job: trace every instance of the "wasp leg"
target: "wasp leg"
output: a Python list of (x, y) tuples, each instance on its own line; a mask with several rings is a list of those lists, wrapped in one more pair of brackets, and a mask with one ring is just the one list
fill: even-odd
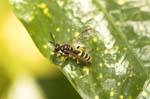
[(60, 53), (56, 53), (57, 58), (58, 57), (62, 56), (62, 54)]
[(57, 53), (56, 56), (60, 58), (61, 61), (66, 61), (68, 59), (69, 55), (61, 52)]
[(68, 57), (63, 55), (60, 57), (61, 61), (65, 61), (69, 58)]
[(79, 64), (80, 64), (79, 60), (77, 59), (76, 58), (76, 63)]

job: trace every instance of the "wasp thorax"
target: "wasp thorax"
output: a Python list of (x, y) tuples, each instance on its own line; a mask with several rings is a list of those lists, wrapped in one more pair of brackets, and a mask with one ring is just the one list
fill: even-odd
[(70, 50), (71, 48), (71, 46), (67, 44), (64, 44), (63, 46), (63, 50)]
[(72, 51), (72, 47), (68, 44), (64, 44), (63, 46), (62, 44), (61, 50), (63, 53), (63, 54), (68, 56), (70, 51), (71, 53)]

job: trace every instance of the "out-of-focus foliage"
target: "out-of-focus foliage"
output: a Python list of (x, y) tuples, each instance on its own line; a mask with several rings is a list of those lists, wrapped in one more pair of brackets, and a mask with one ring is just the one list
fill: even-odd
[[(150, 21), (149, 23), (150, 18), (149, 1), (145, 0), (136, 0), (132, 1), (126, 0), (64, 0), (66, 1), (60, 0), (9, 0), (17, 16), (25, 26), (34, 42), (42, 54), (47, 58), (53, 61), (62, 71), (74, 87), (84, 99), (133, 99), (137, 98), (140, 99), (149, 98), (149, 91), (150, 55), (150, 27), (149, 29)], [(71, 41), (71, 46), (75, 46), (78, 44), (84, 45), (86, 49), (85, 50), (91, 49), (89, 53), (93, 59), (92, 64), (90, 64), (86, 67), (82, 64), (77, 64), (74, 60), (70, 58), (66, 61), (62, 56), (58, 57), (57, 53), (53, 53), (54, 46), (49, 43), (51, 39), (49, 32), (52, 32), (57, 42), (61, 44), (68, 43)], [(92, 31), (86, 32), (89, 34), (82, 33), (87, 27), (91, 27)]]
[(81, 98), (75, 91), (72, 87), (71, 85), (64, 76), (58, 76), (60, 77), (55, 78), (57, 77), (50, 77), (47, 79), (40, 79), (39, 82), (43, 90), (43, 91), (46, 95), (48, 99), (81, 99)]
[[(27, 32), (22, 25), (17, 19), (10, 9), (10, 5), (9, 5), (7, 0), (0, 0), (0, 23), (1, 21), (0, 28), (0, 99), (52, 99), (60, 99), (56, 97), (59, 95), (55, 95), (51, 92), (55, 90), (56, 91), (68, 92), (68, 96), (64, 94), (61, 99), (65, 99), (69, 97), (69, 98), (74, 99), (80, 99), (79, 95), (72, 88), (64, 77), (60, 76), (61, 74), (50, 62), (41, 55), (35, 46)], [(51, 83), (51, 85), (47, 84), (45, 86), (45, 83)], [(54, 79), (59, 79), (59, 81), (58, 81)], [(61, 85), (65, 83), (67, 84), (65, 85)], [(56, 85), (55, 83), (57, 83), (57, 87)], [(47, 89), (44, 88), (47, 87)]]
[(0, 66), (1, 71), (0, 74), (0, 97), (3, 96), (10, 86), (11, 82), (11, 81), (9, 77), (5, 71), (3, 67), (2, 69), (2, 63)]

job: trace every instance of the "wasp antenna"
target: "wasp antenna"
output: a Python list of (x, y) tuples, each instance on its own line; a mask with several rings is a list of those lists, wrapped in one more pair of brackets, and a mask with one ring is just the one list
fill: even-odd
[(55, 47), (55, 43), (53, 41), (49, 41), (49, 43), (53, 44)]
[(55, 45), (55, 40), (53, 34), (52, 36), (52, 32), (50, 32), (50, 34), (52, 41), (48, 41), (51, 43)]

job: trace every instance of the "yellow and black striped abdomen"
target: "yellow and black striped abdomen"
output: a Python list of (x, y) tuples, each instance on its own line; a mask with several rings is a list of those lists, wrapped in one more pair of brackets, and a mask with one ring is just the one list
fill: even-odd
[(79, 57), (81, 61), (83, 61), (87, 63), (91, 63), (91, 58), (89, 54), (81, 50), (80, 51), (78, 54), (78, 58)]

